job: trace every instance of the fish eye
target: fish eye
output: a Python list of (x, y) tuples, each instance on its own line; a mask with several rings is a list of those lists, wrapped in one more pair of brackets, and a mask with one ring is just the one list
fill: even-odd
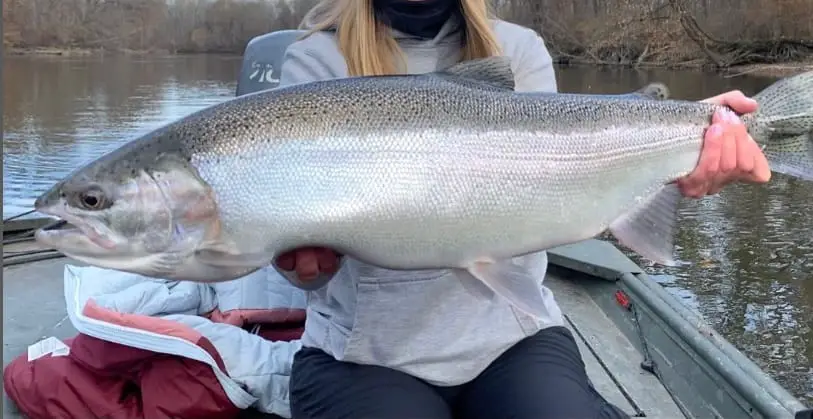
[(104, 194), (100, 189), (92, 188), (78, 194), (78, 202), (83, 209), (92, 210), (100, 210), (109, 207), (109, 204)]

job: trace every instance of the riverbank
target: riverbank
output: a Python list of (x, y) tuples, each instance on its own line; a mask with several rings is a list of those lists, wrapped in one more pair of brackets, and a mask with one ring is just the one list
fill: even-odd
[(781, 78), (813, 70), (813, 60), (791, 61), (780, 63), (763, 63), (740, 65), (734, 65), (729, 67), (717, 68), (707, 61), (699, 60), (686, 61), (678, 63), (663, 62), (623, 63), (604, 62), (588, 59), (554, 59), (555, 64), (568, 65), (646, 69), (661, 68), (676, 70), (703, 70), (717, 73), (724, 77), (729, 78), (748, 75), (749, 76)]
[[(554, 57), (554, 61), (560, 64), (573, 64), (591, 66), (607, 66), (649, 68), (705, 69), (723, 74), (726, 77), (735, 77), (745, 75), (764, 77), (785, 77), (807, 71), (813, 71), (813, 59), (801, 61), (790, 61), (781, 63), (736, 65), (726, 68), (716, 68), (708, 61), (700, 59), (678, 62), (607, 62), (586, 57)], [(229, 54), (240, 55), (242, 51), (238, 52), (232, 51), (171, 51), (164, 49), (141, 50), (69, 47), (33, 47), (29, 48), (11, 47), (5, 47), (5, 55), (46, 56), (58, 56), (63, 57), (105, 55), (145, 55), (160, 56), (206, 54), (218, 55)]]
[(125, 49), (93, 48), (71, 47), (33, 47), (29, 48), (13, 47), (5, 47), (4, 50), (5, 55), (25, 56), (38, 56), (73, 57), (90, 56), (113, 55), (138, 55), (161, 56), (188, 55), (195, 55), (199, 54), (210, 55), (241, 55), (242, 51), (238, 52), (230, 51), (186, 51), (182, 50), (176, 51), (172, 51), (165, 49), (153, 49), (147, 50)]
[(606, 62), (587, 59), (554, 59), (554, 63), (565, 65), (596, 66), (601, 66), (627, 68), (661, 68), (677, 70), (705, 70), (711, 72), (716, 72), (726, 77), (735, 77), (745, 75), (764, 77), (786, 77), (808, 71), (813, 71), (813, 60), (797, 61), (791, 61), (780, 63), (763, 63), (731, 66), (722, 68), (717, 68), (707, 61), (699, 60), (686, 61), (677, 63), (666, 62), (620, 63)]
[(113, 50), (101, 48), (65, 47), (32, 47), (28, 48), (14, 47), (5, 47), (3, 52), (7, 55), (28, 56), (53, 56), (66, 57), (87, 56), (111, 54), (142, 55), (150, 55), (154, 54), (167, 55), (171, 53), (166, 50), (143, 50), (145, 51), (123, 49), (119, 50)]
[(786, 77), (809, 71), (813, 71), (813, 59), (811, 60), (802, 62), (775, 64), (755, 64), (731, 67), (728, 71), (727, 77), (734, 77), (746, 75), (765, 77)]
[(84, 48), (67, 48), (45, 47), (26, 48), (12, 47), (7, 47), (4, 48), (4, 55), (21, 55), (62, 56), (86, 56), (100, 54), (100, 50)]

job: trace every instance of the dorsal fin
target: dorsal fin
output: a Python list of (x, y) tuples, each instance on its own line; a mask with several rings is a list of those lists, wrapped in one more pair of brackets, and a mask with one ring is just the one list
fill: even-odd
[(669, 88), (665, 84), (658, 82), (653, 82), (639, 89), (635, 93), (645, 96), (650, 99), (655, 100), (665, 100), (669, 98), (670, 94)]
[(511, 63), (510, 58), (502, 56), (491, 56), (493, 57), (482, 58), (465, 61), (455, 64), (440, 72), (439, 73), (483, 82), (496, 87), (512, 90), (514, 90), (515, 86), (514, 74), (511, 68)]

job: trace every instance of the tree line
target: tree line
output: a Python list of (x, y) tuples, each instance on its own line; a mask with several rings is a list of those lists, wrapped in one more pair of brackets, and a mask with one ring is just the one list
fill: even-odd
[[(533, 28), (542, 34), (555, 58), (561, 62), (584, 62), (606, 64), (689, 66), (710, 65), (719, 67), (755, 63), (771, 63), (806, 60), (813, 56), (813, 0), (495, 0), (494, 7), (500, 17)], [(295, 28), (316, 0), (3, 0), (3, 39), (5, 47), (28, 48), (88, 48), (115, 51), (167, 51), (173, 53), (241, 52), (248, 41), (256, 35), (280, 29)]]

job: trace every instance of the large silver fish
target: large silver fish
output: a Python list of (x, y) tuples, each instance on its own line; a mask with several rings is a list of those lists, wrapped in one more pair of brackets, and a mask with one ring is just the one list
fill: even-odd
[[(570, 94), (517, 93), (508, 59), (499, 57), (461, 63), (441, 72), (419, 75), (351, 78), (296, 85), (239, 97), (197, 112), (147, 134), (76, 170), (35, 201), (37, 211), (60, 217), (78, 228), (37, 232), (36, 239), (88, 264), (170, 279), (200, 281), (228, 281), (270, 264), (282, 252), (304, 246), (325, 246), (367, 263), (396, 270), (444, 268), (456, 270), (464, 284), (504, 296), (519, 308), (536, 315), (543, 307), (535, 282), (512, 263), (499, 263), (509, 258), (591, 238), (609, 229), (620, 242), (653, 261), (670, 265), (679, 192), (671, 182), (695, 169), (706, 128), (718, 106), (697, 102)], [(774, 170), (813, 181), (813, 72), (778, 81), (756, 96), (760, 110), (743, 118), (752, 136), (765, 146)]]

